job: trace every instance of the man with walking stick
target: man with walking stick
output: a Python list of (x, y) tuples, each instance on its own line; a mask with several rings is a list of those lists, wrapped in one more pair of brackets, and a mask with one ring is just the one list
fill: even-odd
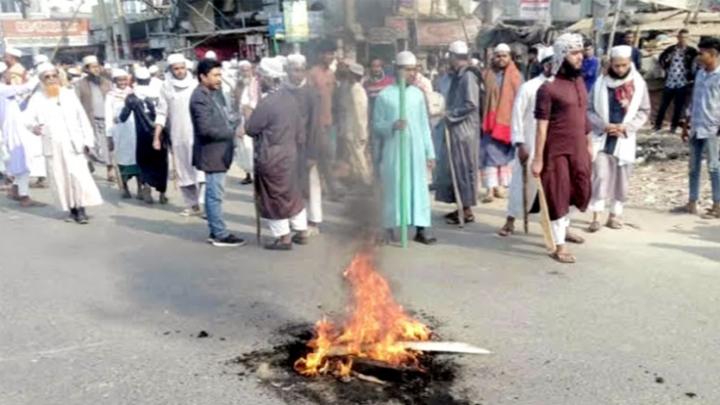
[(537, 123), (534, 114), (537, 92), (542, 85), (552, 77), (552, 68), (553, 48), (540, 48), (538, 52), (543, 71), (540, 75), (524, 83), (520, 88), (514, 103), (511, 124), (511, 143), (516, 147), (517, 155), (512, 168), (513, 173), (522, 173), (522, 176), (513, 176), (510, 186), (510, 196), (508, 201), (507, 218), (505, 225), (497, 233), (504, 238), (511, 235), (515, 232), (515, 220), (522, 216), (524, 220), (524, 232), (528, 234), (527, 223), (528, 211), (537, 194), (536, 181), (528, 181), (528, 162), (532, 161), (534, 154)]
[[(438, 170), (436, 177), (436, 200), (445, 203), (457, 203), (459, 209), (445, 216), (447, 223), (458, 224), (475, 221), (472, 209), (477, 203), (477, 187), (481, 92), (481, 81), (478, 73), (470, 68), (469, 51), (467, 44), (462, 41), (457, 41), (450, 45), (451, 65), (453, 71), (452, 82), (447, 101), (446, 126), (449, 133), (449, 142), (444, 143), (439, 151)], [(456, 185), (453, 180), (451, 165), (454, 169)], [(456, 188), (459, 195), (456, 197)]]

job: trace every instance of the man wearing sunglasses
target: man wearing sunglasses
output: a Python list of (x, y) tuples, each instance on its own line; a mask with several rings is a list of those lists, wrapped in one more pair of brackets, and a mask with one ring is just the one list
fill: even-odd
[(48, 62), (38, 66), (38, 75), (41, 82), (40, 91), (35, 93), (30, 100), (26, 109), (27, 121), (33, 133), (42, 137), (43, 152), (47, 159), (48, 174), (61, 209), (71, 213), (66, 221), (81, 224), (87, 224), (89, 220), (85, 208), (102, 204), (102, 198), (89, 170), (85, 154), (95, 146), (95, 139), (93, 129), (80, 101), (73, 91), (61, 86), (57, 68)]

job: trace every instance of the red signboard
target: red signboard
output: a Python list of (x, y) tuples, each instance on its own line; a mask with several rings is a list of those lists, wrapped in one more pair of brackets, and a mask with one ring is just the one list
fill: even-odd
[(89, 19), (59, 20), (42, 20), (22, 19), (20, 20), (4, 20), (0, 21), (0, 27), (2, 27), (2, 33), (7, 46), (24, 47), (46, 47), (55, 46), (59, 43), (63, 45), (84, 46), (89, 44)]

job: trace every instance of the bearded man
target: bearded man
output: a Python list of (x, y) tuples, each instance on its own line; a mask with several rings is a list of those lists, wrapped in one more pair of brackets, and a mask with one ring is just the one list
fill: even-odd
[(623, 225), (621, 219), (624, 203), (627, 199), (631, 173), (636, 154), (636, 134), (648, 120), (651, 109), (650, 100), (646, 83), (632, 62), (632, 49), (629, 45), (612, 47), (610, 54), (610, 65), (607, 73), (598, 79), (591, 94), (589, 117), (593, 130), (593, 156), (592, 193), (591, 210), (594, 216), (588, 231), (597, 232), (602, 228), (598, 218), (605, 210), (606, 202), (610, 202), (610, 212), (606, 225), (610, 229), (620, 229)]
[(86, 77), (80, 80), (75, 86), (75, 90), (80, 101), (93, 128), (95, 138), (94, 147), (91, 151), (90, 156), (92, 160), (96, 163), (105, 165), (107, 170), (107, 181), (111, 183), (115, 181), (111, 147), (109, 140), (112, 135), (107, 133), (105, 123), (105, 102), (106, 96), (112, 88), (112, 84), (103, 74), (103, 67), (100, 65), (97, 57), (93, 55), (88, 55), (82, 59), (84, 72), (86, 73)]
[(561, 263), (573, 263), (577, 260), (567, 249), (566, 242), (583, 243), (582, 238), (568, 233), (570, 206), (585, 211), (590, 201), (591, 187), (591, 159), (592, 147), (590, 137), (591, 127), (587, 115), (588, 94), (582, 77), (583, 45), (583, 36), (568, 33), (558, 37), (554, 44), (554, 56), (553, 69), (556, 78), (542, 85), (538, 92), (535, 111), (537, 122), (537, 132), (535, 154), (532, 166), (532, 174), (540, 179), (546, 195), (555, 249), (551, 257)]
[(182, 216), (202, 216), (202, 211), (200, 207), (201, 199), (201, 188), (205, 181), (205, 174), (194, 167), (193, 162), (194, 132), (190, 112), (190, 99), (198, 83), (189, 72), (187, 62), (183, 54), (171, 54), (167, 60), (170, 70), (170, 74), (161, 89), (156, 111), (154, 140), (153, 144), (154, 150), (161, 151), (166, 140), (163, 138), (169, 135), (175, 173), (186, 207), (181, 213)]
[(86, 157), (87, 152), (94, 147), (95, 138), (92, 127), (80, 101), (73, 91), (61, 86), (57, 69), (47, 62), (38, 66), (38, 74), (41, 81), (41, 91), (32, 95), (25, 113), (29, 128), (38, 136), (42, 136), (44, 153), (46, 157), (51, 186), (60, 208), (71, 213), (66, 221), (87, 224), (89, 220), (86, 211), (87, 207), (101, 205), (103, 201), (99, 191), (91, 175)]

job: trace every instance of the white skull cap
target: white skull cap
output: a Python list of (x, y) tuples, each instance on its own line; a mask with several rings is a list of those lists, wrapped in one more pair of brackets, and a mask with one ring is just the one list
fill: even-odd
[(408, 51), (403, 51), (398, 53), (396, 57), (396, 65), (402, 67), (406, 67), (417, 66), (417, 58), (412, 52)]
[(469, 54), (469, 50), (468, 46), (466, 42), (461, 40), (459, 40), (451, 43), (449, 47), (449, 51), (454, 54), (459, 55), (465, 55)]

